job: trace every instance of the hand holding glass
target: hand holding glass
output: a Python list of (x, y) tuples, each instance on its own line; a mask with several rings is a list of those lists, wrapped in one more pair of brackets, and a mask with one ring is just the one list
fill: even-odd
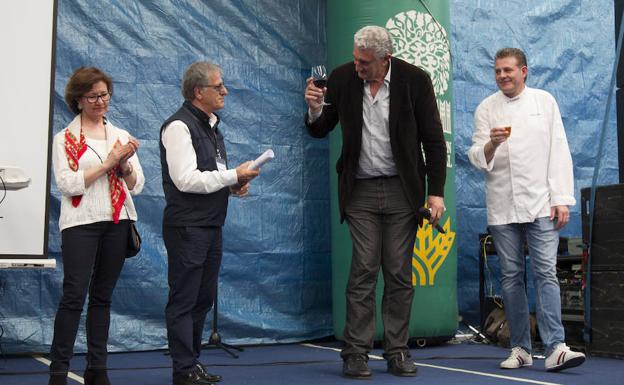
[(494, 127), (499, 129), (504, 130), (505, 135), (508, 139), (510, 137), (511, 131), (512, 126), (510, 121), (508, 120), (501, 119), (501, 120), (496, 121)]
[[(327, 83), (327, 73), (326, 69), (324, 65), (316, 65), (318, 66), (313, 66), (311, 71), (311, 75), (313, 79), (313, 83), (317, 88), (324, 89)], [(324, 96), (321, 104), (325, 106), (331, 104), (324, 102)]]

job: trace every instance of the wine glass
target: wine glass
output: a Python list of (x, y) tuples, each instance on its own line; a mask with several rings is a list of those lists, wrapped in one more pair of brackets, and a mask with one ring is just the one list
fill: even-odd
[[(327, 83), (327, 73), (326, 69), (324, 65), (318, 65), (312, 67), (311, 71), (311, 75), (313, 79), (313, 84), (318, 88), (322, 89), (326, 87)], [(331, 104), (325, 102), (323, 97), (322, 105), (326, 106)]]

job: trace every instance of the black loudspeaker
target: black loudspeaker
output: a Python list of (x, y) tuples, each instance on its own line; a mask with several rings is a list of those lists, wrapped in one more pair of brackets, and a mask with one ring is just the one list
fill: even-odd
[[(591, 262), (590, 271), (615, 270), (624, 270), (624, 183), (615, 185), (601, 186), (596, 187), (596, 191), (594, 207), (593, 238), (591, 248)], [(583, 241), (585, 245), (589, 243), (589, 214), (590, 188), (582, 188), (581, 193), (581, 210)]]
[[(591, 342), (589, 346), (590, 353), (596, 355), (603, 355), (624, 358), (624, 184), (613, 185), (596, 187), (596, 191), (594, 207), (594, 216), (591, 247), (589, 251), (590, 263), (588, 269), (591, 275), (591, 281), (589, 287), (591, 294), (590, 312), (591, 318), (590, 324), (585, 326), (591, 328)], [(581, 210), (583, 234), (583, 240), (587, 245), (589, 238), (589, 207), (591, 190), (585, 187), (581, 192)]]
[(603, 355), (624, 358), (624, 271), (597, 271), (592, 273), (591, 290), (591, 339), (590, 350), (593, 355)]

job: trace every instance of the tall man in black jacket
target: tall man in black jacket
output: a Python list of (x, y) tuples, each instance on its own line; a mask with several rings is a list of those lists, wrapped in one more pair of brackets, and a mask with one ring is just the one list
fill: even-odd
[(351, 268), (346, 292), (347, 317), (344, 335), (346, 345), (340, 354), (344, 360), (343, 373), (346, 377), (363, 378), (372, 376), (367, 364), (368, 353), (373, 347), (375, 312), (375, 289), (380, 266), (383, 271), (385, 285), (382, 306), (382, 317), (384, 324), (384, 348), (389, 372), (401, 376), (416, 376), (417, 366), (410, 360), (408, 347), (410, 310), (413, 296), (411, 261), (418, 220), (418, 208), (426, 202), (431, 210), (431, 222), (436, 224), (444, 211), (443, 195), (446, 172), (446, 147), (433, 87), (429, 76), (421, 69), (392, 56), (392, 41), (386, 29), (367, 25), (354, 35), (353, 61), (339, 66), (330, 74), (326, 88), (316, 88), (309, 78), (304, 96), (309, 108), (305, 120), (310, 136), (323, 138), (340, 122), (342, 129), (342, 153), (336, 165), (339, 183), (339, 203), (341, 220), (347, 220), (353, 244)]
[(190, 65), (184, 74), (182, 82), (182, 95), (186, 99), (181, 108), (163, 123), (161, 130), (160, 153), (164, 191), (166, 202), (163, 219), (163, 237), (168, 257), (168, 269), (169, 297), (166, 309), (166, 317), (169, 347), (173, 363), (173, 385), (208, 385), (220, 380), (221, 376), (207, 373), (199, 359), (205, 318), (214, 303), (222, 252), (222, 227), (225, 220), (230, 192), (240, 197), (247, 194), (249, 181), (258, 175), (258, 171), (247, 170), (249, 162), (245, 162), (234, 169), (228, 169), (224, 139), (218, 127), (220, 120), (215, 111), (224, 107), (224, 98), (228, 93), (221, 76), (221, 70), (217, 65), (207, 62), (197, 62)]

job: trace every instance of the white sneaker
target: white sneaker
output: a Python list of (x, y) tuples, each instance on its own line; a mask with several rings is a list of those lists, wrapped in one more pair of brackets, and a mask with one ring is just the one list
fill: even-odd
[(521, 347), (514, 347), (511, 351), (510, 356), (504, 361), (500, 363), (500, 368), (505, 369), (516, 369), (522, 367), (528, 366), (532, 366), (532, 356), (525, 350)]
[(547, 371), (558, 371), (569, 368), (575, 367), (581, 365), (585, 360), (585, 356), (583, 353), (577, 352), (572, 351), (568, 346), (563, 343), (561, 343), (556, 346), (554, 351), (546, 358), (545, 363), (545, 367)]

